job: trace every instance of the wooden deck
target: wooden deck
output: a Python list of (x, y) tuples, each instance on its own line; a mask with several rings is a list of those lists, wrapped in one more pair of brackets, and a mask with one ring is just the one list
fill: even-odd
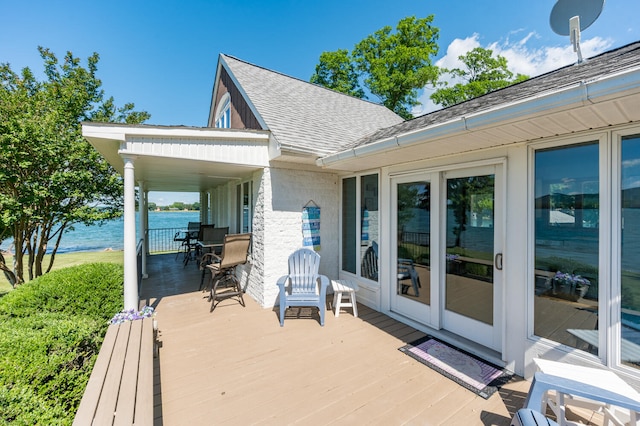
[(427, 425), (508, 425), (515, 411), (521, 407), (530, 384), (518, 377), (486, 400), (476, 395), (400, 352), (399, 347), (425, 334), (359, 304), (359, 318), (353, 318), (349, 309), (336, 318), (327, 310), (325, 327), (319, 326), (317, 314), (310, 309), (291, 309), (281, 329), (276, 310), (262, 309), (250, 296), (245, 296), (246, 308), (234, 300), (223, 301), (212, 313), (205, 293), (198, 291), (200, 275), (193, 263), (185, 267), (170, 254), (149, 257), (149, 277), (143, 284), (140, 303), (155, 306), (159, 327), (160, 354), (156, 360), (154, 381), (155, 425), (272, 424), (374, 424), (387, 425), (404, 424)]

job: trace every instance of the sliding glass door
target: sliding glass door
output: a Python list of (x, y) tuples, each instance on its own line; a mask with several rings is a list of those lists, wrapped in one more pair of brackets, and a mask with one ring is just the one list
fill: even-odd
[(394, 311), (435, 328), (442, 328), (496, 350), (501, 350), (500, 318), (501, 306), (502, 230), (504, 221), (501, 213), (502, 195), (502, 168), (500, 164), (445, 172), (428, 173), (392, 179), (393, 216), (392, 221), (393, 248), (391, 286), (391, 307)]

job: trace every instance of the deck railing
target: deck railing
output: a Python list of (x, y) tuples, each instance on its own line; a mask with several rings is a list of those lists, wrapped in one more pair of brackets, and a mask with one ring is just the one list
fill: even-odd
[(419, 263), (423, 263), (427, 260), (429, 255), (430, 235), (429, 233), (413, 232), (408, 232), (404, 231), (399, 237), (400, 246), (403, 247), (404, 251), (400, 257), (410, 258)]
[(174, 241), (175, 234), (185, 230), (183, 228), (158, 228), (154, 229), (147, 229), (148, 247), (149, 253), (160, 253), (175, 252), (180, 250), (181, 242), (179, 241)]

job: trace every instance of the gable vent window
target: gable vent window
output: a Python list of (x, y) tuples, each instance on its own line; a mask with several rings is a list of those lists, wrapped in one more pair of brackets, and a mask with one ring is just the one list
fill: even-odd
[(216, 113), (215, 128), (230, 128), (230, 117), (231, 107), (230, 96), (227, 92), (221, 99), (217, 109)]

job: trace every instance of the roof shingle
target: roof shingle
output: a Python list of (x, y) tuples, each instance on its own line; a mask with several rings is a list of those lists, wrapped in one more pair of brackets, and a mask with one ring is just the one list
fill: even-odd
[(383, 106), (346, 95), (320, 86), (260, 67), (227, 55), (221, 55), (222, 60), (226, 63), (228, 70), (238, 82), (261, 117), (283, 148), (301, 149), (314, 154), (327, 154), (341, 150), (345, 146), (378, 130), (403, 122), (402, 118)]
[(343, 148), (345, 150), (368, 144), (424, 128), (437, 123), (443, 123), (469, 115), (552, 91), (584, 81), (588, 81), (629, 68), (640, 66), (640, 42), (635, 42), (625, 46), (603, 53), (578, 64), (572, 64), (527, 80), (447, 108), (432, 112), (405, 122), (380, 130), (353, 143)]

